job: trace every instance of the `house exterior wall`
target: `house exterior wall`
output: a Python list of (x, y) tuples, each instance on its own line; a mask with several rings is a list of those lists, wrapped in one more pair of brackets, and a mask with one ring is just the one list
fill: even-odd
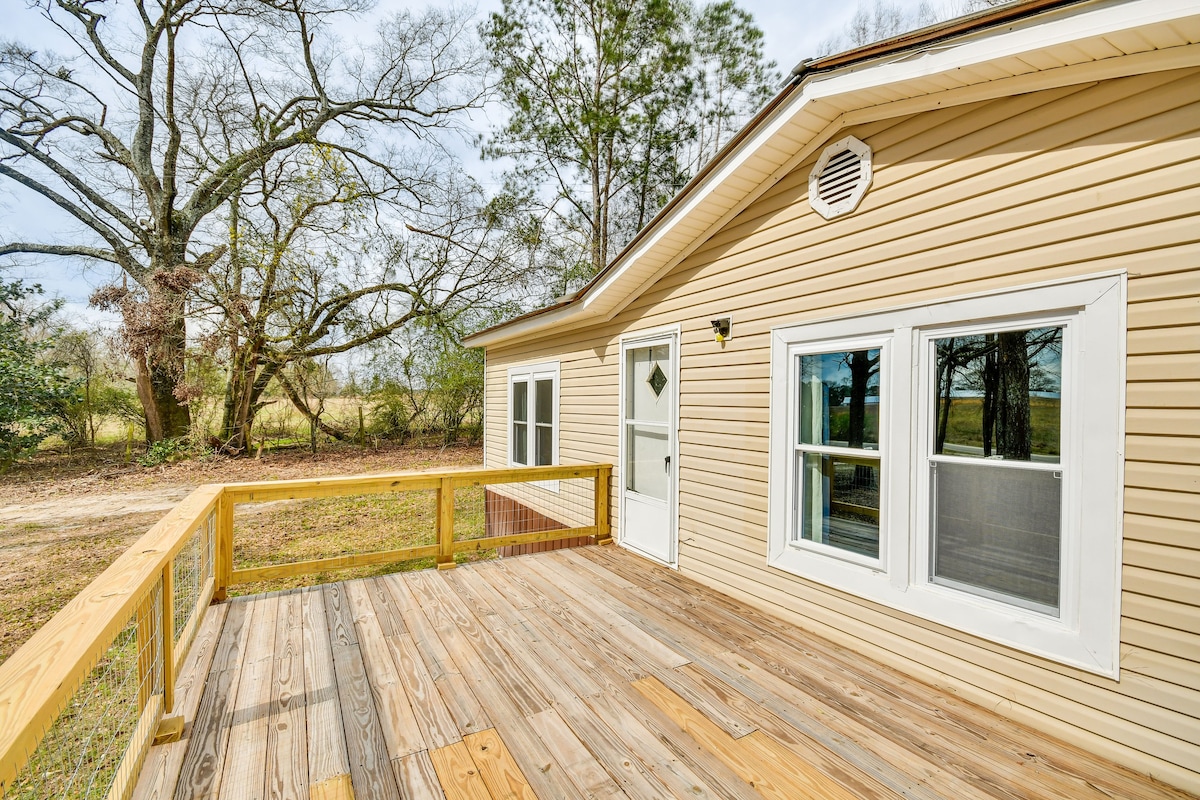
[[(558, 360), (561, 368), (559, 453), (561, 463), (614, 463), (613, 520), (617, 521), (619, 339), (620, 334), (680, 323), (679, 569), (689, 576), (782, 616), (837, 643), (1175, 785), (1200, 794), (1200, 93), (1200, 71), (1186, 70), (1115, 79), (946, 109), (841, 130), (870, 144), (874, 154), (874, 183), (856, 213), (827, 223), (810, 210), (806, 182), (819, 150), (605, 325), (546, 333), (536, 340), (489, 348), (486, 405), (487, 466), (503, 467), (507, 445), (506, 369), (523, 363)], [(1115, 270), (1128, 272), (1125, 474), (1119, 681), (1038, 658), (811, 582), (767, 566), (770, 330), (777, 326)], [(714, 343), (709, 319), (733, 315), (733, 340)]]

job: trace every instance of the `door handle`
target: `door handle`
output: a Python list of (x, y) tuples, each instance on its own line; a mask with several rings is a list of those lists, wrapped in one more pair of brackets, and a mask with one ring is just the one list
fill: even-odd
[(665, 471), (669, 474), (670, 470), (671, 462), (671, 455), (667, 455), (664, 460)]

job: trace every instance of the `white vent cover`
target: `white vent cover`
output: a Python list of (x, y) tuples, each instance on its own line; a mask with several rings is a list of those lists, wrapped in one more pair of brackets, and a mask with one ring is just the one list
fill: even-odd
[(809, 200), (811, 207), (825, 219), (831, 219), (851, 212), (859, 205), (872, 180), (872, 156), (870, 146), (852, 136), (848, 136), (826, 148), (810, 173), (809, 182)]

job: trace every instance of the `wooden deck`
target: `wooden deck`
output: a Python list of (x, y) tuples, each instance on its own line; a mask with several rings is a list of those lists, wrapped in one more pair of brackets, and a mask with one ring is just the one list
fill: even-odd
[(181, 681), (182, 707), (189, 722), (182, 741), (152, 749), (134, 797), (147, 798), (574, 798), (946, 798), (1157, 798), (1186, 796), (907, 678), (619, 549), (590, 547), (488, 562), (444, 572), (422, 571), (232, 601), (214, 608)]

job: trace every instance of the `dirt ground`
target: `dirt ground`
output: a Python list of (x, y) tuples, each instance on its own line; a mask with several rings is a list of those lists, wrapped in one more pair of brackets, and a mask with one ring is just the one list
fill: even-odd
[(0, 663), (6, 659), (44, 623), (191, 490), (203, 483), (284, 479), (428, 469), (482, 464), (480, 447), (421, 448), (384, 445), (377, 450), (342, 447), (313, 455), (296, 451), (264, 454), (261, 459), (213, 456), (148, 468), (122, 462), (118, 452), (99, 451), (78, 456), (44, 454), (0, 477), (0, 623)]

